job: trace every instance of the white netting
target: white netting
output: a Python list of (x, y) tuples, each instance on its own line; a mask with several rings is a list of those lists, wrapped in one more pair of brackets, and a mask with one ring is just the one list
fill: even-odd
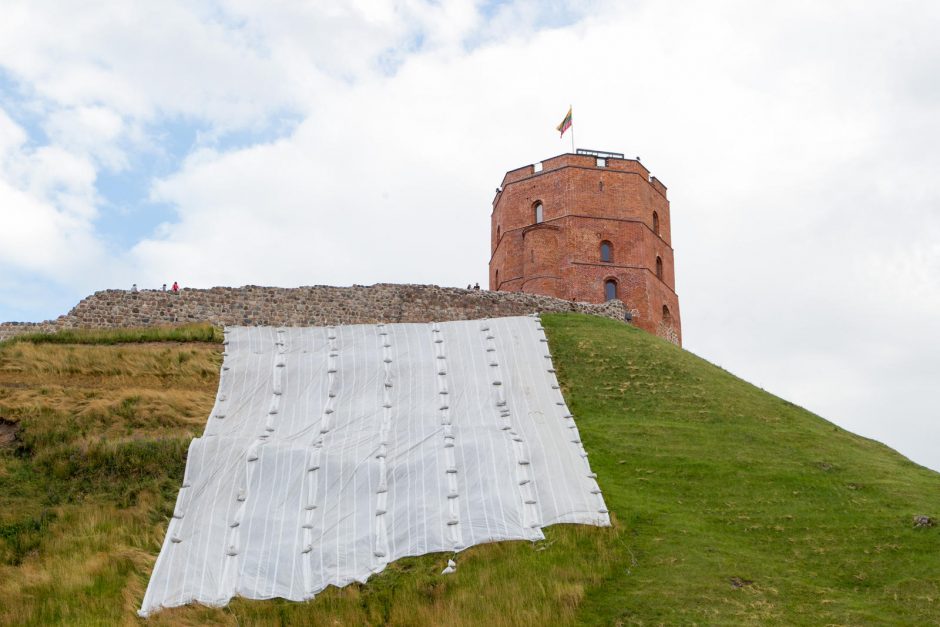
[(541, 528), (558, 522), (610, 525), (604, 501), (557, 383), (547, 342), (538, 317), (516, 317), (431, 324), (358, 325), (308, 328), (227, 328), (224, 363), (216, 402), (203, 434), (190, 445), (183, 485), (139, 614), (145, 616), (158, 609), (194, 602), (221, 606), (234, 597), (308, 599), (327, 586), (363, 581), (394, 559), (434, 552), (451, 552), (489, 541), (543, 538)]

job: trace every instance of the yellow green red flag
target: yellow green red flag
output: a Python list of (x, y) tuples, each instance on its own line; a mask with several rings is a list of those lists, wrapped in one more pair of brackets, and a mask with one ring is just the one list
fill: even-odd
[(555, 128), (561, 133), (560, 137), (563, 137), (565, 131), (569, 129), (572, 125), (572, 108), (573, 107), (569, 106), (569, 110), (564, 118), (560, 124)]

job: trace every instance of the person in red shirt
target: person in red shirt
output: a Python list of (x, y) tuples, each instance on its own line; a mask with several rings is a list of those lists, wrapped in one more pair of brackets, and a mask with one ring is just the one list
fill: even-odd
[(179, 291), (179, 286), (177, 282), (175, 281), (174, 281), (171, 289), (174, 294), (178, 293)]

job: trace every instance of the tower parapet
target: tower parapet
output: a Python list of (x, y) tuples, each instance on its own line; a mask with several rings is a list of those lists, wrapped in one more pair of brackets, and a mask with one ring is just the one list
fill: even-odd
[(491, 226), (490, 290), (524, 292), (598, 304), (612, 298), (620, 299), (632, 313), (633, 322), (639, 327), (681, 344), (681, 327), (675, 279), (667, 188), (637, 159), (628, 159), (617, 153), (579, 150), (577, 154), (567, 153), (507, 172), (494, 199)]

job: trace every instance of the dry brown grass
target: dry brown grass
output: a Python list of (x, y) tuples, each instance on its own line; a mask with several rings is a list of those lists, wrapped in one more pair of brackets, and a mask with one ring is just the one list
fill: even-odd
[(137, 623), (135, 613), (165, 529), (164, 512), (172, 502), (179, 459), (158, 476), (121, 478), (101, 465), (128, 457), (123, 451), (134, 451), (151, 442), (159, 454), (162, 442), (173, 443), (172, 452), (201, 431), (213, 402), (221, 360), (219, 344), (166, 342), (108, 346), (19, 342), (0, 346), (0, 416), (16, 427), (16, 436), (0, 457), (0, 477), (7, 483), (0, 515), (0, 532), (11, 539), (5, 543), (0, 536), (0, 624), (91, 623)]
[(200, 389), (216, 385), (219, 365), (221, 361), (217, 344), (164, 342), (114, 346), (84, 345), (34, 344), (24, 342), (3, 346), (0, 352), (0, 378), (4, 387), (36, 387), (40, 389), (50, 384), (60, 383), (64, 378), (71, 385), (94, 391), (103, 387), (124, 388), (131, 382), (135, 385), (161, 389), (170, 382), (176, 387)]

